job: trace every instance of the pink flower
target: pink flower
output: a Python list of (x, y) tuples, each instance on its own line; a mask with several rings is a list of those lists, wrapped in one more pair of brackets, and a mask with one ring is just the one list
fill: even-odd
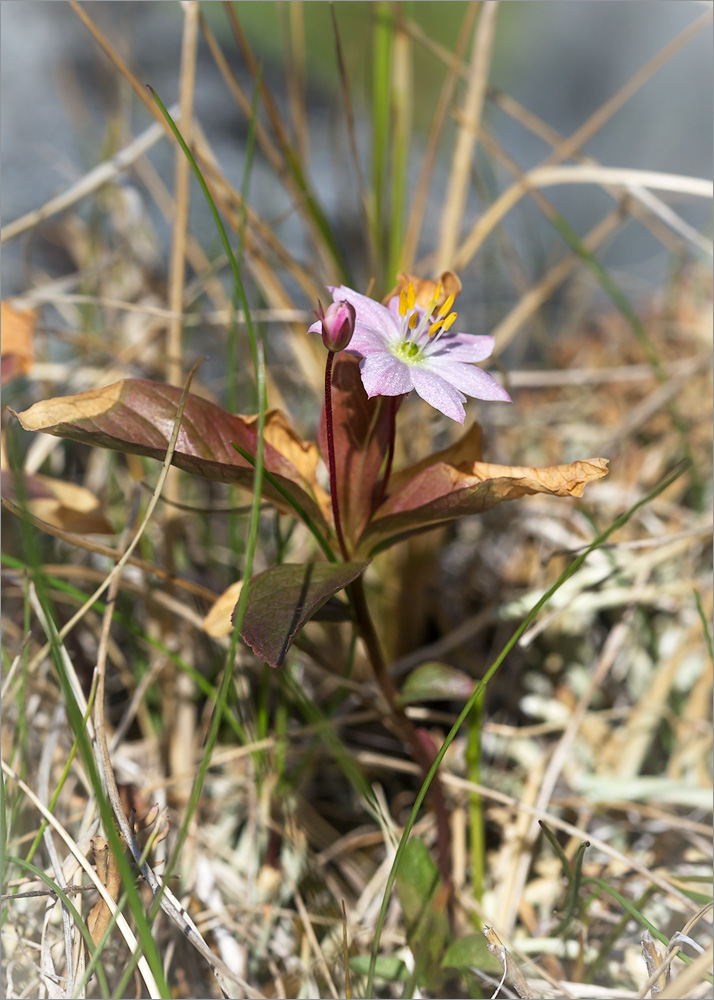
[[(352, 303), (356, 314), (354, 333), (347, 350), (359, 358), (362, 381), (369, 398), (378, 395), (392, 396), (405, 394), (414, 389), (428, 403), (449, 417), (463, 424), (465, 417), (464, 403), (467, 396), (493, 401), (510, 401), (509, 395), (494, 378), (473, 364), (489, 357), (493, 349), (493, 337), (450, 332), (457, 314), (450, 311), (454, 298), (452, 294), (435, 314), (440, 289), (425, 309), (416, 303), (413, 284), (409, 283), (407, 289), (394, 296), (385, 306), (345, 286), (328, 287), (336, 302)], [(309, 332), (321, 332), (318, 321), (310, 327)]]
[(318, 309), (315, 313), (320, 324), (323, 343), (326, 349), (332, 353), (336, 353), (345, 349), (350, 342), (355, 326), (355, 307), (349, 302), (336, 300), (328, 306), (327, 310), (323, 310), (322, 303), (318, 300)]

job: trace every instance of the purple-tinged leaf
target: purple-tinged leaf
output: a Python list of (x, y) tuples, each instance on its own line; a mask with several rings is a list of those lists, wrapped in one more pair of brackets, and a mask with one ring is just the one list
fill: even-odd
[[(126, 453), (144, 455), (163, 461), (181, 394), (181, 389), (166, 384), (139, 379), (130, 379), (73, 396), (59, 397), (40, 402), (17, 416), (24, 428)], [(232, 445), (236, 443), (250, 454), (256, 454), (257, 418), (233, 415), (207, 400), (190, 393), (187, 398), (173, 462), (178, 468), (200, 477), (252, 489), (254, 473), (252, 466), (236, 452)], [(323, 531), (328, 527), (323, 512), (328, 502), (314, 479), (318, 456), (316, 445), (302, 443), (280, 411), (270, 411), (266, 416), (264, 457), (265, 467)], [(263, 496), (282, 510), (292, 512), (285, 499), (266, 481), (263, 485)]]
[[(335, 456), (340, 512), (343, 531), (348, 543), (356, 540), (364, 529), (371, 514), (376, 484), (389, 442), (390, 410), (392, 401), (383, 397), (368, 399), (361, 380), (358, 361), (342, 352), (335, 359), (332, 377), (332, 398)], [(320, 430), (320, 447), (323, 457), (328, 456), (323, 408)]]
[(299, 629), (334, 595), (356, 579), (365, 569), (367, 562), (286, 564), (273, 567), (251, 579), (246, 609), (241, 633), (244, 640), (260, 658), (277, 668), (282, 662)]

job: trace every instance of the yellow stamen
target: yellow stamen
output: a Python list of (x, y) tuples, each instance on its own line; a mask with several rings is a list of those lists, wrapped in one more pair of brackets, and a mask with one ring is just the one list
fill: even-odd
[(441, 328), (443, 321), (439, 319), (433, 322), (429, 328), (428, 332), (430, 337), (434, 336), (439, 329)]
[(438, 318), (442, 318), (448, 314), (454, 302), (455, 298), (455, 293), (451, 293), (441, 308), (438, 313)]
[(458, 315), (456, 312), (452, 312), (443, 322), (443, 330), (444, 332), (448, 331), (455, 321)]
[(399, 309), (399, 313), (402, 317), (406, 316), (407, 312), (407, 295), (403, 289), (400, 293)]
[(433, 298), (429, 306), (428, 311), (430, 313), (432, 313), (437, 304), (441, 294), (442, 288), (441, 284), (438, 284)]
[(417, 313), (413, 312), (409, 317), (408, 324), (410, 330), (413, 330), (416, 326), (419, 318)]
[(415, 305), (415, 290), (412, 282), (409, 282), (407, 292), (407, 306), (410, 311), (414, 309)]

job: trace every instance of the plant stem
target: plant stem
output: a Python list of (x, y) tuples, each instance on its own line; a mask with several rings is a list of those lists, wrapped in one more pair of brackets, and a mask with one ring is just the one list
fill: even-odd
[(349, 556), (342, 529), (337, 488), (337, 478), (335, 456), (333, 425), (333, 417), (331, 399), (331, 387), (334, 353), (328, 350), (325, 371), (325, 422), (328, 451), (328, 460), (331, 502), (335, 529), (341, 552), (344, 561), (349, 561)]
[(388, 484), (391, 473), (394, 455), (395, 445), (396, 421), (396, 413), (399, 396), (388, 397), (389, 415), (389, 436), (388, 449), (385, 470), (373, 507), (374, 511), (381, 505), (385, 498)]
[[(398, 692), (388, 671), (366, 599), (362, 577), (358, 577), (348, 588), (354, 611), (356, 621), (367, 650), (377, 683), (390, 708), (393, 724), (400, 738), (410, 747), (413, 757), (427, 775), (436, 755), (428, 733), (422, 729), (417, 729), (398, 703)], [(451, 860), (448, 814), (442, 786), (437, 774), (430, 788), (436, 815), (438, 835), (438, 857), (440, 874), (446, 884), (450, 884)]]
[[(482, 901), (484, 881), (485, 840), (483, 806), (482, 797), (474, 791), (470, 796), (469, 807), (470, 854), (471, 860), (473, 897), (478, 902)], [(466, 753), (467, 778), (476, 785), (481, 783), (481, 744), (483, 713), (483, 695), (476, 700), (468, 720), (468, 729)], [(480, 929), (481, 921), (474, 918), (475, 927)]]

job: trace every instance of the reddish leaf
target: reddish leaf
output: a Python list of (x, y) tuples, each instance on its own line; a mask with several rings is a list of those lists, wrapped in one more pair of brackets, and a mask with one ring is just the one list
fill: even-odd
[[(475, 422), (457, 441), (440, 451), (433, 453), (417, 463), (391, 475), (388, 488), (388, 497), (393, 496), (399, 492), (415, 478), (417, 474), (438, 463), (442, 463), (459, 468), (471, 468), (475, 462), (480, 462), (482, 458), (482, 433), (479, 425)], [(383, 506), (377, 510), (382, 511)]]
[(379, 508), (379, 516), (372, 521), (361, 538), (357, 551), (365, 556), (384, 548), (409, 534), (465, 515), (481, 513), (499, 503), (529, 494), (543, 493), (560, 496), (581, 497), (585, 484), (607, 474), (607, 459), (597, 458), (567, 465), (544, 468), (501, 466), (479, 462), (457, 468), (442, 461), (422, 470), (409, 480)]
[[(355, 542), (365, 527), (371, 515), (376, 485), (389, 442), (389, 436), (391, 399), (386, 397), (368, 399), (361, 381), (358, 362), (351, 356), (341, 353), (335, 356), (332, 379), (332, 399), (335, 455), (340, 511), (344, 535), (348, 542)], [(327, 461), (327, 447), (324, 408), (320, 428), (320, 448), (323, 458)]]
[(331, 597), (358, 577), (366, 567), (367, 562), (286, 564), (273, 567), (251, 579), (247, 606), (241, 634), (244, 640), (259, 657), (275, 668), (281, 664), (297, 632)]
[[(17, 416), (25, 429), (44, 432), (92, 445), (163, 460), (171, 433), (181, 393), (179, 388), (147, 380), (131, 379), (77, 395), (54, 398), (36, 404)], [(232, 448), (233, 441), (250, 454), (255, 454), (257, 434), (256, 418), (233, 415), (199, 396), (188, 394), (173, 461), (174, 465), (194, 475), (251, 489), (253, 481), (253, 467)], [(314, 466), (308, 454), (316, 446), (305, 445), (290, 429), (284, 416), (276, 411), (268, 413), (265, 440), (265, 467), (323, 530), (327, 527), (319, 505), (319, 496), (309, 477), (309, 468)], [(269, 483), (264, 482), (263, 495), (281, 509), (290, 510), (286, 501)], [(271, 437), (294, 453), (298, 467), (271, 443)]]

